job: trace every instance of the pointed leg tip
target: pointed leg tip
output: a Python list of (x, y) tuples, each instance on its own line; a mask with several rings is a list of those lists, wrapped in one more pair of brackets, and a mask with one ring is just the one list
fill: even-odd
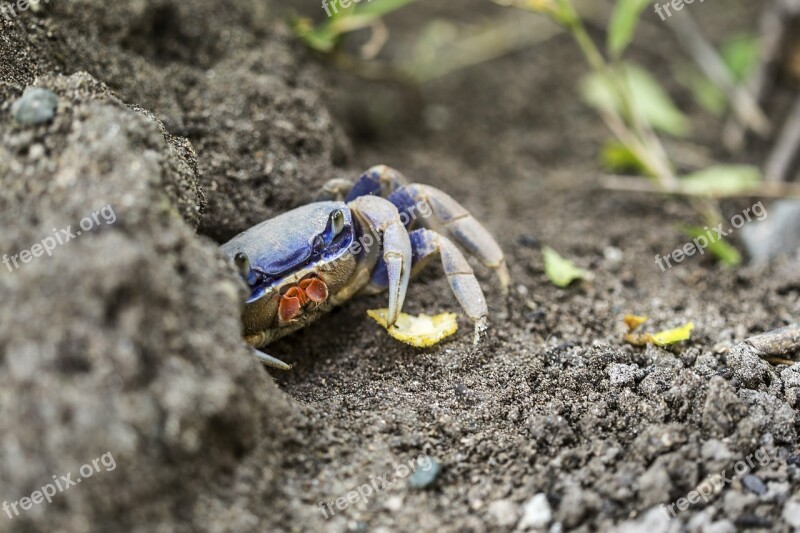
[(399, 317), (399, 311), (390, 309), (387, 315), (387, 325), (390, 327), (394, 327)]
[(487, 317), (482, 317), (475, 321), (473, 345), (477, 346), (481, 341), (485, 335), (488, 328)]
[(504, 261), (501, 266), (497, 270), (497, 275), (500, 285), (501, 291), (504, 296), (508, 296), (509, 292), (509, 288), (511, 283), (511, 279), (509, 271), (507, 266)]
[(270, 355), (264, 353), (257, 350), (254, 350), (259, 358), (263, 364), (270, 367), (286, 371), (291, 370), (292, 366)]

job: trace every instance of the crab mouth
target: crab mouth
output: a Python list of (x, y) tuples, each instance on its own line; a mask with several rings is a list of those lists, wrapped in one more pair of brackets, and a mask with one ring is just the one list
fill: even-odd
[(283, 323), (288, 323), (296, 320), (306, 307), (312, 306), (316, 307), (327, 300), (329, 294), (327, 286), (323, 280), (315, 275), (303, 279), (295, 285), (289, 287), (286, 291), (281, 294), (278, 310), (279, 320)]

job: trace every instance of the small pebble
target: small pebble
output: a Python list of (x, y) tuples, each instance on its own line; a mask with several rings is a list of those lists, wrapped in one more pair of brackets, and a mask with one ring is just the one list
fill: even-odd
[(523, 517), (518, 526), (519, 530), (532, 529), (542, 529), (546, 528), (552, 518), (552, 510), (545, 494), (539, 493), (532, 497), (524, 506), (523, 513)]
[(518, 519), (518, 506), (513, 502), (507, 499), (491, 502), (488, 508), (488, 512), (494, 522), (501, 527), (509, 527), (515, 525)]
[(786, 503), (783, 510), (783, 518), (791, 527), (796, 528), (800, 528), (800, 502), (794, 500)]
[(402, 508), (403, 504), (403, 498), (400, 496), (393, 496), (388, 498), (385, 505), (386, 509), (393, 512), (397, 512)]
[(527, 234), (523, 234), (518, 236), (517, 241), (518, 244), (524, 247), (538, 249), (541, 245), (540, 241), (535, 236)]
[(416, 470), (412, 475), (409, 481), (409, 486), (414, 489), (425, 489), (431, 487), (438, 478), (441, 468), (439, 464), (436, 460), (431, 458), (429, 468), (425, 469), (421, 467)]
[(765, 262), (782, 254), (789, 254), (800, 248), (800, 234), (797, 230), (800, 220), (800, 201), (787, 199), (777, 201), (770, 205), (768, 215), (765, 207), (760, 202), (754, 205), (761, 208), (757, 214), (754, 209), (751, 222), (743, 227), (739, 235), (751, 258), (754, 263)]
[(736, 533), (736, 528), (732, 522), (726, 519), (715, 522), (708, 525), (703, 529), (703, 533)]
[(765, 494), (768, 491), (763, 481), (757, 476), (752, 474), (748, 474), (742, 478), (742, 482), (745, 487), (752, 492), (761, 495)]
[(625, 386), (634, 384), (637, 378), (642, 373), (637, 365), (629, 365), (618, 363), (614, 363), (608, 369), (608, 373), (611, 385), (616, 386)]
[(604, 248), (604, 256), (606, 260), (613, 264), (620, 263), (624, 259), (624, 255), (622, 251), (618, 248), (611, 246)]
[(12, 105), (11, 112), (15, 119), (22, 124), (29, 125), (38, 125), (49, 121), (54, 117), (56, 108), (58, 104), (58, 98), (56, 94), (46, 89), (32, 87), (34, 88), (27, 88), (22, 96)]

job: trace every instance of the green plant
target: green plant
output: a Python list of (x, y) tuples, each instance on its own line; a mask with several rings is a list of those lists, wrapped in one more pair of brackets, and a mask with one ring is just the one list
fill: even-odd
[[(580, 85), (582, 99), (598, 112), (615, 138), (603, 148), (600, 158), (604, 167), (611, 172), (630, 172), (651, 179), (653, 192), (686, 195), (705, 225), (716, 226), (722, 219), (716, 198), (758, 190), (761, 183), (760, 172), (752, 167), (714, 165), (688, 175), (681, 175), (682, 169), (672, 161), (663, 144), (661, 135), (682, 139), (691, 134), (691, 122), (672, 101), (667, 91), (645, 68), (624, 59), (625, 53), (632, 42), (644, 10), (650, 5), (650, 0), (616, 0), (608, 26), (605, 46), (602, 50), (589, 35), (584, 22), (570, 0), (491, 0), (496, 4), (523, 9), (547, 16), (566, 30), (573, 38), (590, 68)], [(327, 54), (338, 64), (368, 77), (388, 77), (416, 83), (499, 55), (493, 31), (483, 32), (480, 39), (467, 39), (472, 45), (463, 46), (459, 56), (447, 58), (435, 54), (442, 64), (433, 64), (424, 61), (425, 54), (417, 54), (418, 64), (385, 65), (378, 62), (361, 62), (339, 52), (339, 46), (345, 33), (366, 28), (378, 33), (382, 17), (410, 4), (415, 0), (376, 0), (337, 10), (330, 19), (315, 27), (308, 19), (294, 18), (291, 23), (295, 33), (312, 49)], [(734, 79), (743, 80), (754, 61), (755, 42), (752, 38), (740, 37), (723, 45), (722, 54)], [(726, 95), (716, 90), (697, 72), (687, 70), (682, 78), (690, 86), (701, 105), (716, 113), (724, 111)], [(718, 256), (724, 262), (731, 262), (731, 253)], [(623, 188), (637, 182), (633, 178), (618, 187)], [(492, 49), (487, 53), (480, 47)]]
[[(693, 206), (703, 218), (706, 225), (717, 225), (722, 219), (715, 197), (756, 189), (761, 178), (757, 168), (732, 166), (713, 166), (688, 176), (679, 176), (677, 167), (667, 154), (659, 133), (682, 139), (690, 133), (690, 121), (673, 103), (668, 93), (646, 69), (623, 59), (625, 51), (631, 44), (644, 9), (651, 4), (649, 0), (617, 0), (608, 26), (605, 50), (601, 51), (588, 33), (584, 23), (570, 0), (491, 0), (498, 4), (515, 7), (546, 15), (566, 29), (578, 46), (591, 70), (580, 85), (583, 99), (599, 113), (617, 140), (604, 146), (601, 158), (606, 169), (635, 170), (654, 181), (657, 192), (688, 195)], [(740, 41), (725, 49), (725, 55), (736, 77), (741, 80), (752, 61), (752, 43)], [(710, 252), (727, 264), (737, 263), (740, 259), (725, 242)]]
[(317, 51), (325, 53), (333, 52), (340, 43), (345, 34), (362, 29), (374, 27), (383, 17), (415, 1), (416, 0), (377, 0), (369, 2), (365, 1), (350, 4), (347, 8), (339, 7), (330, 13), (329, 19), (316, 27), (309, 18), (295, 16), (290, 19), (290, 25), (297, 36), (308, 46)]

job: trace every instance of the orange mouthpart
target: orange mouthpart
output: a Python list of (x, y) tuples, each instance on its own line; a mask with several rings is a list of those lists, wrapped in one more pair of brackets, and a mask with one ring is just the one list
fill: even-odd
[(281, 296), (279, 304), (279, 318), (281, 322), (289, 322), (295, 319), (302, 311), (303, 307), (310, 302), (317, 304), (324, 302), (328, 297), (328, 289), (325, 283), (321, 279), (313, 277), (304, 279), (297, 285), (289, 289)]
[(306, 278), (297, 285), (306, 292), (305, 293), (308, 298), (318, 304), (324, 302), (328, 297), (328, 289), (325, 283), (320, 278)]

